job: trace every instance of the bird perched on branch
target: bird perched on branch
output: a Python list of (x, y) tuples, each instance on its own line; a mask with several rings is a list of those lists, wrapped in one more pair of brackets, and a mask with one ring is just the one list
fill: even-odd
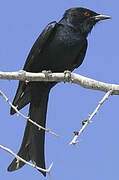
[[(64, 14), (62, 19), (58, 22), (53, 22), (49, 23), (40, 35), (33, 46), (28, 56), (25, 64), (23, 70), (30, 72), (37, 73), (46, 70), (46, 71), (50, 70), (53, 72), (63, 72), (66, 70), (72, 71), (77, 68), (81, 65), (84, 59), (86, 53), (87, 47), (87, 37), (90, 32), (95, 24), (101, 20), (109, 19), (109, 16), (99, 14), (95, 12), (85, 8), (81, 8), (77, 7), (78, 8), (73, 8), (66, 10), (65, 14)], [(57, 82), (31, 82), (27, 83), (20, 81), (18, 87), (15, 98), (14, 97), (13, 104), (15, 106), (17, 106), (18, 110), (22, 109), (26, 105), (30, 103), (29, 113), (29, 117), (34, 121), (45, 128), (46, 121), (46, 117), (48, 98), (51, 88), (57, 84)], [(31, 161), (30, 160), (38, 166), (45, 169), (45, 157), (44, 152), (45, 132), (44, 130), (40, 130), (34, 125), (29, 122), (27, 122), (25, 131), (23, 139), (20, 150), (19, 149), (18, 155), (27, 161)], [(18, 169), (22, 167), (24, 163), (20, 161), (18, 164), (15, 158), (8, 168), (8, 171), (13, 171)], [(10, 114), (13, 115), (15, 112), (15, 110), (11, 108)], [(44, 172), (41, 173), (45, 176), (47, 174)]]

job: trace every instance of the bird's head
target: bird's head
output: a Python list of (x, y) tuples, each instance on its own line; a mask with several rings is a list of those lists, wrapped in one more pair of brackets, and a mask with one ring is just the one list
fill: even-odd
[(88, 34), (96, 23), (102, 20), (108, 19), (112, 18), (110, 16), (99, 14), (95, 12), (85, 8), (81, 8), (77, 7), (79, 8), (71, 8), (66, 11), (63, 17), (67, 22), (68, 23), (72, 26), (77, 30), (78, 30), (87, 35), (88, 35)]

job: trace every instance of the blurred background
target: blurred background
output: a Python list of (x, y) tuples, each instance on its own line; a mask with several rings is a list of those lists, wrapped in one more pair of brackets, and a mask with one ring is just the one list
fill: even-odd
[[(74, 84), (65, 83), (60, 83), (51, 90), (48, 107), (47, 120), (47, 127), (51, 129), (61, 136), (58, 139), (50, 134), (46, 133), (45, 153), (46, 155), (46, 165), (48, 168), (52, 161), (53, 165), (51, 173), (54, 180), (66, 179), (70, 180), (75, 179), (87, 180), (85, 179), (99, 180), (111, 179), (119, 180), (119, 143), (118, 139), (119, 135), (119, 96), (111, 96), (103, 105), (97, 114), (80, 137), (78, 146), (70, 146), (69, 143), (73, 137), (73, 131), (79, 130), (81, 126), (81, 121), (87, 119), (93, 111), (105, 93), (86, 89)], [(118, 1), (114, 1), (102, 0), (98, 1), (92, 0), (85, 1), (71, 0), (63, 0), (57, 1), (53, 0), (49, 1), (29, 0), (22, 0), (18, 1), (14, 0), (5, 0), (0, 2), (0, 71), (17, 71), (22, 69), (28, 54), (33, 44), (39, 35), (48, 23), (55, 20), (59, 22), (66, 9), (73, 7), (85, 7), (93, 10), (99, 13), (110, 15), (113, 19), (100, 22), (94, 28), (88, 38), (88, 48), (84, 62), (75, 72), (90, 78), (109, 83), (119, 84), (119, 53), (118, 55), (119, 30), (118, 9), (119, 5)], [(16, 153), (18, 152), (22, 139), (26, 122), (25, 119), (15, 116), (10, 116), (9, 111), (10, 107), (0, 96), (0, 144), (10, 148)], [(22, 180), (29, 178), (29, 180), (43, 179), (49, 179), (48, 175), (44, 178), (38, 171), (26, 165), (20, 170), (11, 173), (7, 172), (7, 168), (13, 159), (12, 155), (11, 155), (0, 148), (0, 178), (3, 180)], [(18, 81), (0, 80), (0, 88), (8, 97), (12, 102), (16, 91)], [(28, 107), (27, 107), (20, 111), (27, 115)]]

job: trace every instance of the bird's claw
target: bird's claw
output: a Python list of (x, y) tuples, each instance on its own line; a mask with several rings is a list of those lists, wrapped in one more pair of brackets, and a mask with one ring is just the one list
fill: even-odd
[(71, 73), (71, 71), (67, 70), (65, 71), (64, 72), (64, 83), (67, 82), (72, 82)]
[(47, 70), (43, 70), (42, 72), (45, 76), (45, 78), (49, 80), (50, 75), (51, 77), (52, 71), (51, 70), (45, 71)]
[(26, 75), (26, 71), (22, 70), (19, 70), (19, 77), (20, 77), (24, 80), (22, 81), (26, 81), (26, 77), (25, 79)]

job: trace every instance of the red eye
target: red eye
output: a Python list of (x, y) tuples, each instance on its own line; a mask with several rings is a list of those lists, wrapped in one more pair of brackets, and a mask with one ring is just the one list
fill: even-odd
[(84, 15), (86, 16), (90, 16), (90, 13), (89, 12), (85, 12)]

